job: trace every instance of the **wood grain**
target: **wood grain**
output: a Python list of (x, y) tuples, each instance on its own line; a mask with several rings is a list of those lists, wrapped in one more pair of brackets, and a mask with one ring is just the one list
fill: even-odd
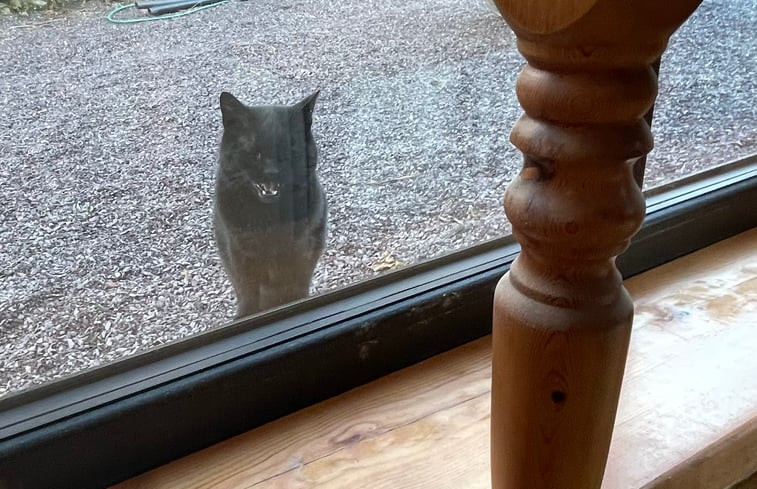
[[(644, 485), (643, 489), (678, 489), (701, 488), (727, 488), (736, 480), (747, 479), (757, 467), (757, 418), (753, 418), (733, 430), (711, 445), (706, 447), (684, 462), (661, 475), (648, 484)], [(742, 489), (746, 489), (747, 483), (741, 485)], [(757, 484), (757, 478), (751, 484)]]
[(731, 487), (730, 489), (757, 489), (757, 472), (750, 475), (750, 477)]
[(498, 285), (494, 297), (491, 444), (492, 486), (496, 489), (598, 489), (602, 481), (619, 396), (633, 316), (633, 305), (613, 260), (624, 251), (643, 220), (645, 204), (632, 167), (652, 149), (652, 134), (644, 117), (656, 99), (657, 79), (651, 63), (660, 57), (671, 34), (702, 0), (675, 0), (661, 5), (653, 0), (622, 2), (611, 0), (495, 0), (501, 13), (518, 38), (518, 48), (528, 62), (518, 78), (515, 91), (525, 113), (512, 129), (511, 141), (524, 154), (524, 167), (505, 193), (505, 211), (522, 251)]
[[(636, 302), (636, 324), (633, 334), (632, 352), (629, 356), (608, 468), (608, 479), (619, 478), (629, 487), (697, 488), (726, 487), (757, 469), (757, 436), (753, 420), (757, 418), (757, 283), (757, 231), (753, 230), (729, 241), (733, 248), (717, 245), (659, 268), (625, 282)], [(656, 454), (638, 459), (623, 454)], [(658, 474), (656, 482), (648, 478), (648, 473)], [(645, 464), (645, 472), (637, 469), (639, 461)]]
[[(752, 454), (757, 454), (751, 429), (757, 422), (757, 334), (753, 333), (757, 320), (757, 229), (633, 278), (625, 283), (637, 303), (638, 315), (634, 328), (604, 486), (609, 489), (720, 489), (757, 470)], [(116, 486), (121, 489), (230, 488), (490, 489), (489, 462), (490, 338), (484, 338), (159, 468)]]
[[(327, 479), (329, 473), (337, 475), (359, 459), (374, 464), (370, 452), (383, 446), (387, 440), (395, 440), (397, 448), (404, 443), (411, 447), (421, 440), (425, 429), (417, 424), (429, 424), (429, 418), (442, 419), (450, 410), (474, 408), (488, 412), (489, 374), (488, 338), (462, 347), (449, 354), (431, 359), (401, 373), (394, 374), (330, 400), (173, 463), (170, 471), (158, 470), (127, 483), (121, 487), (170, 487), (183, 488), (206, 487), (246, 487), (261, 484), (265, 487), (280, 487), (282, 480), (314, 481), (314, 472)], [(488, 428), (483, 423), (478, 429), (485, 435)], [(438, 423), (443, 432), (447, 427), (446, 423)], [(356, 463), (361, 472), (366, 468)], [(198, 465), (206, 469), (198, 472)], [(440, 433), (435, 438), (444, 438)]]

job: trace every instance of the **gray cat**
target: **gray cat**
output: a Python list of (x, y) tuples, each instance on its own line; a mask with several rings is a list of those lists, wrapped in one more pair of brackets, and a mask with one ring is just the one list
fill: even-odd
[(215, 189), (214, 216), (215, 237), (219, 253), (237, 296), (237, 317), (245, 316), (307, 296), (315, 267), (325, 247), (327, 212), (326, 199), (316, 174), (317, 149), (311, 131), (313, 110), (318, 91), (293, 106), (247, 106), (225, 91), (220, 97), (224, 129), (219, 152)]

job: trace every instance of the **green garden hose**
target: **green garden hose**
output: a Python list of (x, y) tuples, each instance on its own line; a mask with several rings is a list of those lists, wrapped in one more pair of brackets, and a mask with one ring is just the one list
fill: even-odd
[(150, 17), (126, 18), (115, 18), (115, 14), (120, 12), (129, 8), (136, 7), (135, 3), (118, 6), (109, 12), (106, 17), (109, 22), (120, 24), (125, 24), (152, 21), (163, 20), (180, 17), (201, 11), (210, 8), (229, 3), (230, 0), (222, 0), (211, 4), (194, 7), (180, 12), (176, 12), (158, 16)]

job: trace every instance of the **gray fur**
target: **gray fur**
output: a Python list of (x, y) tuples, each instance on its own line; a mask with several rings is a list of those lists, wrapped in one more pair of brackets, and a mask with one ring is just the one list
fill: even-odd
[(245, 316), (308, 296), (313, 272), (325, 246), (327, 207), (324, 193), (316, 175), (317, 150), (311, 131), (313, 109), (318, 91), (293, 106), (247, 106), (225, 91), (220, 98), (224, 129), (219, 153), (215, 187), (214, 216), (215, 237), (219, 253), (237, 296), (237, 317)]

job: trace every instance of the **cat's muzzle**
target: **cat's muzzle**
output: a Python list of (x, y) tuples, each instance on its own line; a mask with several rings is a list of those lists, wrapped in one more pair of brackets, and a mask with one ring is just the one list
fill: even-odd
[(279, 195), (279, 184), (276, 182), (254, 182), (253, 185), (259, 198), (262, 202), (267, 203), (273, 202), (277, 200)]

